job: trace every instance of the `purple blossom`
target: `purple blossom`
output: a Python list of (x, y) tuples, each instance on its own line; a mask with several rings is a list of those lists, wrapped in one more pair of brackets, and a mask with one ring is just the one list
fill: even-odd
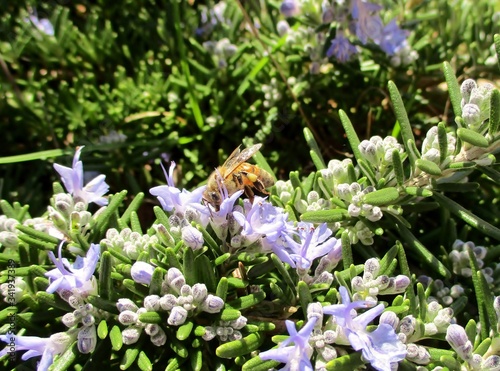
[(323, 312), (334, 316), (338, 325), (342, 327), (352, 347), (357, 351), (361, 350), (364, 358), (377, 370), (386, 371), (391, 371), (391, 364), (397, 363), (406, 357), (406, 347), (399, 339), (393, 328), (389, 325), (385, 323), (379, 324), (376, 330), (370, 333), (366, 329), (367, 325), (384, 311), (384, 305), (380, 304), (366, 311), (362, 314), (356, 316), (356, 309), (363, 308), (368, 308), (374, 303), (367, 301), (359, 301), (351, 302), (348, 291), (345, 287), (340, 287), (339, 290), (342, 300), (342, 304), (332, 305), (323, 308)]
[(409, 31), (401, 29), (393, 18), (383, 29), (382, 37), (379, 45), (383, 51), (387, 54), (391, 56), (393, 55), (406, 44), (407, 38), (409, 34)]
[(329, 238), (332, 234), (332, 232), (325, 223), (316, 228), (310, 223), (300, 222), (297, 227), (297, 234), (300, 238), (300, 242), (296, 242), (290, 235), (285, 235), (285, 238), (290, 249), (293, 251), (290, 256), (298, 268), (305, 270), (309, 270), (314, 260), (329, 253), (336, 245), (338, 241), (334, 238)]
[(228, 193), (226, 187), (221, 187), (220, 193), (222, 197), (222, 201), (219, 207), (219, 209), (217, 212), (211, 205), (207, 206), (211, 208), (210, 214), (211, 216), (210, 223), (217, 236), (222, 240), (225, 240), (227, 236), (228, 226), (228, 215), (233, 211), (234, 205), (238, 198), (243, 194), (243, 190), (238, 191), (234, 193), (231, 197), (228, 197)]
[(280, 6), (280, 12), (286, 17), (292, 17), (297, 16), (300, 12), (300, 5), (297, 0), (283, 0)]
[(32, 14), (27, 18), (23, 19), (27, 22), (31, 22), (38, 30), (47, 35), (52, 36), (54, 35), (54, 28), (49, 19), (43, 18), (41, 19), (40, 20), (36, 14)]
[(355, 32), (362, 44), (366, 44), (369, 38), (378, 44), (382, 37), (383, 25), (381, 18), (376, 13), (383, 8), (380, 5), (367, 2), (363, 0), (353, 0), (351, 10), (352, 17), (355, 21)]
[(332, 40), (329, 48), (326, 53), (328, 58), (334, 56), (339, 62), (344, 63), (350, 60), (352, 56), (358, 53), (357, 48), (344, 36), (343, 32), (339, 30), (336, 35), (336, 37)]
[(29, 350), (21, 356), (21, 360), (27, 360), (33, 357), (42, 356), (37, 368), (38, 371), (47, 371), (52, 364), (54, 356), (63, 353), (71, 341), (71, 337), (65, 333), (57, 333), (48, 338), (42, 338), (34, 336), (1, 335), (0, 336), (0, 340), (8, 344), (0, 353), (0, 358), (7, 354), (9, 352), (16, 351)]
[(288, 213), (286, 213), (280, 208), (274, 206), (262, 197), (256, 196), (252, 204), (247, 200), (244, 201), (244, 205), (245, 215), (240, 212), (236, 211), (232, 214), (235, 219), (243, 228), (240, 234), (244, 240), (244, 245), (248, 246), (260, 239), (263, 252), (267, 252), (272, 251), (279, 256), (281, 260), (291, 265), (295, 265), (284, 248), (285, 237), (284, 236), (292, 231), (292, 226), (288, 221)]
[(48, 256), (56, 266), (56, 268), (44, 274), (49, 278), (51, 283), (46, 292), (51, 293), (61, 290), (71, 290), (75, 288), (79, 290), (81, 294), (88, 294), (92, 293), (96, 290), (95, 285), (95, 278), (93, 277), (100, 254), (100, 246), (92, 243), (85, 258), (77, 256), (75, 262), (71, 265), (66, 258), (61, 258), (62, 242), (58, 250), (58, 258), (57, 260), (53, 252), (49, 251)]
[[(286, 364), (282, 370), (293, 370), (312, 371), (313, 369), (310, 359), (313, 352), (313, 349), (309, 343), (309, 339), (319, 317), (311, 317), (305, 325), (297, 332), (294, 322), (289, 320), (285, 321), (288, 332), (291, 336), (279, 344), (278, 348), (259, 353), (259, 357), (263, 360), (268, 360), (272, 359)], [(287, 346), (291, 343), (294, 343), (294, 346)]]
[(83, 165), (79, 158), (82, 150), (85, 146), (80, 146), (75, 153), (73, 161), (72, 168), (66, 167), (58, 164), (54, 164), (54, 168), (60, 175), (63, 183), (67, 191), (74, 196), (76, 201), (82, 201), (88, 204), (94, 201), (97, 205), (102, 206), (107, 205), (108, 201), (103, 195), (107, 193), (109, 189), (108, 185), (105, 181), (105, 175), (99, 175), (85, 185), (83, 187), (83, 181), (84, 177), (83, 172)]
[(143, 284), (149, 285), (150, 284), (155, 267), (148, 263), (141, 261), (136, 261), (131, 268), (131, 276), (134, 281), (138, 283)]
[(162, 166), (167, 180), (167, 185), (159, 186), (151, 188), (150, 192), (152, 195), (157, 197), (161, 205), (164, 210), (170, 212), (174, 211), (176, 215), (183, 217), (186, 211), (190, 208), (200, 211), (200, 223), (205, 227), (208, 223), (208, 211), (201, 204), (202, 196), (206, 186), (199, 187), (191, 192), (184, 189), (182, 191), (175, 187), (173, 176), (173, 172), (176, 165), (172, 160), (169, 170), (168, 175), (162, 164)]

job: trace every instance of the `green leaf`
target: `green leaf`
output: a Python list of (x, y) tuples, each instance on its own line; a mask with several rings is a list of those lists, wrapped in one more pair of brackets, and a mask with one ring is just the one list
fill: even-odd
[(310, 149), (310, 154), (314, 164), (318, 170), (325, 169), (326, 167), (325, 163), (323, 158), (319, 147), (310, 129), (306, 127), (306, 128), (303, 129), (304, 136), (308, 145)]
[(304, 213), (300, 217), (302, 221), (306, 221), (314, 223), (332, 223), (339, 222), (344, 220), (348, 220), (350, 217), (348, 211), (345, 209), (332, 209), (330, 210), (326, 210), (308, 211)]
[[(358, 165), (361, 170), (362, 174), (368, 178), (371, 185), (376, 186), (377, 184), (375, 172), (374, 172), (371, 164), (363, 159), (359, 159), (358, 161)], [(353, 180), (356, 181), (356, 178)]]
[(421, 154), (417, 148), (414, 140), (408, 140), (406, 144), (406, 150), (408, 154), (408, 157), (412, 171), (415, 171), (415, 164), (417, 160), (421, 158)]
[(354, 264), (353, 258), (352, 249), (349, 236), (347, 230), (344, 230), (341, 235), (342, 253), (342, 260), (344, 269), (348, 269), (350, 266)]
[(356, 133), (356, 131), (347, 115), (343, 110), (339, 110), (339, 117), (345, 132), (353, 153), (355, 157), (358, 162), (364, 158), (359, 148), (360, 141)]
[(500, 172), (496, 170), (492, 167), (481, 166), (477, 166), (477, 169), (494, 181), (495, 183), (500, 184)]
[(422, 197), (431, 197), (433, 194), (434, 193), (430, 190), (429, 189), (421, 188), (413, 186), (408, 186), (410, 187), (405, 187), (404, 190), (408, 195)]
[(464, 142), (469, 143), (475, 146), (483, 148), (488, 148), (489, 144), (488, 140), (481, 134), (473, 130), (466, 128), (458, 128), (457, 131), (457, 136)]
[(162, 315), (158, 312), (146, 312), (139, 314), (139, 320), (144, 323), (159, 324), (163, 322)]
[[(403, 239), (407, 244), (409, 248), (420, 256), (428, 267), (438, 273), (442, 276), (446, 278), (450, 277), (452, 275), (449, 271), (438, 258), (433, 255), (407, 228), (400, 222), (396, 219), (392, 219), (395, 220), (395, 225)], [(387, 217), (392, 217), (389, 213)]]
[(60, 357), (56, 359), (51, 367), (51, 370), (56, 371), (65, 371), (71, 369), (80, 353), (78, 348), (76, 340)]
[(112, 272), (112, 257), (109, 251), (104, 251), (101, 255), (100, 261), (99, 272), (99, 277), (98, 281), (99, 293), (102, 298), (108, 299), (111, 297), (112, 289), (111, 270)]
[(109, 224), (112, 219), (113, 214), (115, 214), (125, 198), (127, 194), (127, 190), (124, 190), (119, 193), (113, 195), (110, 199), (108, 206), (106, 206), (102, 213), (97, 216), (94, 227), (94, 230), (91, 237), (90, 236), (90, 241), (99, 240), (101, 236), (104, 236), (107, 228)]
[(492, 92), (490, 99), (490, 116), (488, 132), (491, 137), (494, 137), (497, 133), (500, 127), (500, 91), (495, 88)]
[(122, 359), (120, 363), (120, 368), (121, 370), (125, 370), (129, 368), (134, 363), (138, 356), (140, 352), (140, 351), (143, 341), (139, 341), (138, 343), (131, 345), (125, 350), (125, 354)]
[(137, 364), (141, 371), (151, 371), (153, 370), (153, 366), (152, 363), (144, 351), (140, 351), (137, 361)]
[(492, 225), (491, 224), (475, 215), (454, 201), (443, 195), (437, 192), (433, 196), (436, 201), (443, 207), (450, 211), (455, 215), (459, 217), (468, 224), (485, 234), (500, 241), (500, 229)]
[(226, 303), (226, 306), (228, 306), (234, 309), (241, 310), (249, 308), (256, 305), (265, 299), (266, 295), (264, 291), (260, 291), (244, 296), (240, 297), (228, 303)]
[(237, 319), (241, 316), (241, 312), (238, 310), (228, 307), (226, 307), (221, 313), (221, 320), (224, 321), (233, 321)]
[(176, 334), (176, 338), (181, 341), (185, 340), (190, 336), (194, 326), (194, 323), (191, 321), (187, 321), (182, 325), (178, 327)]
[(139, 192), (132, 200), (127, 208), (120, 218), (119, 220), (127, 226), (129, 222), (131, 217), (132, 212), (137, 212), (144, 198), (144, 194), (143, 192)]
[(307, 284), (303, 281), (299, 281), (297, 286), (299, 299), (304, 316), (304, 318), (307, 318), (307, 309), (308, 305), (313, 301), (309, 288), (308, 284)]
[(274, 264), (284, 281), (293, 292), (295, 296), (296, 294), (296, 289), (295, 284), (290, 275), (288, 271), (285, 267), (283, 263), (277, 255), (273, 254), (271, 254), (271, 258)]
[(218, 357), (225, 358), (229, 359), (248, 354), (258, 349), (263, 342), (265, 338), (258, 333), (252, 333), (242, 339), (225, 343), (219, 346), (216, 350), (216, 354)]
[(209, 258), (205, 255), (200, 255), (195, 259), (195, 263), (199, 274), (199, 281), (205, 284), (209, 292), (215, 292), (217, 288), (217, 280), (215, 274), (213, 265)]
[(123, 341), (121, 331), (119, 326), (115, 325), (111, 328), (111, 330), (109, 336), (111, 342), (112, 348), (114, 351), (118, 351), (122, 348), (123, 344)]
[(58, 238), (51, 236), (48, 234), (44, 232), (36, 230), (34, 228), (23, 225), (16, 225), (16, 229), (33, 238), (45, 242), (49, 245), (53, 245), (52, 250), (61, 242)]
[(52, 149), (54, 150), (49, 150), (20, 155), (0, 157), (0, 165), (5, 164), (17, 163), (21, 162), (37, 160), (41, 160), (45, 161), (49, 158), (53, 158), (68, 155), (74, 154), (74, 149)]
[(194, 371), (198, 371), (202, 370), (203, 366), (203, 352), (199, 349), (195, 349), (190, 352), (191, 369)]
[(360, 369), (364, 364), (361, 358), (361, 352), (356, 352), (339, 357), (334, 359), (335, 360), (329, 361), (326, 365), (326, 370), (331, 371), (329, 370), (336, 371), (350, 371)]
[(405, 178), (403, 164), (398, 150), (394, 149), (392, 153), (392, 163), (397, 185), (401, 187), (404, 183)]
[(193, 250), (189, 247), (185, 247), (183, 257), (183, 267), (182, 271), (185, 278), (187, 284), (191, 286), (198, 282), (196, 269)]
[(426, 173), (434, 176), (438, 176), (442, 175), (442, 172), (438, 165), (431, 161), (423, 159), (417, 159), (415, 163), (416, 167), (422, 171)]
[(445, 123), (444, 122), (440, 122), (437, 127), (438, 141), (439, 148), (440, 154), (440, 164), (442, 164), (445, 160), (447, 156), (448, 152), (448, 140)]
[(368, 204), (378, 206), (385, 205), (389, 205), (395, 202), (399, 197), (399, 192), (397, 188), (393, 187), (390, 187), (382, 189), (376, 191), (365, 194), (363, 198), (363, 201)]
[(500, 67), (500, 34), (494, 34), (494, 41), (495, 49), (497, 57), (497, 61), (499, 65), (499, 69)]
[(401, 128), (401, 133), (404, 145), (405, 144), (406, 146), (409, 140), (415, 141), (412, 130), (410, 122), (401, 96), (397, 87), (393, 81), (388, 81), (388, 88), (393, 106), (394, 106), (395, 114)]
[(273, 369), (274, 369), (280, 365), (280, 362), (272, 360), (268, 360), (264, 361), (262, 360), (258, 357), (251, 357), (242, 367), (242, 371), (267, 371)]
[(98, 337), (102, 340), (106, 338), (109, 332), (108, 327), (106, 320), (101, 320), (97, 328), (97, 333)]
[(451, 66), (448, 62), (443, 62), (443, 70), (445, 78), (447, 84), (451, 102), (455, 116), (460, 117), (462, 116), (462, 111), (461, 104), (462, 96), (460, 91), (460, 87), (454, 71)]
[(90, 295), (87, 297), (87, 301), (97, 308), (101, 309), (112, 314), (119, 314), (119, 312), (115, 301), (108, 300), (104, 298), (99, 296)]
[(215, 294), (223, 300), (226, 301), (227, 294), (228, 290), (228, 281), (226, 277), (221, 277), (217, 286), (216, 292)]

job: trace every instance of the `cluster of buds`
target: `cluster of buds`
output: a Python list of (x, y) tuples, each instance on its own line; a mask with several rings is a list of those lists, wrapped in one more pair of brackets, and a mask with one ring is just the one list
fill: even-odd
[(141, 252), (146, 251), (154, 244), (159, 242), (157, 235), (150, 236), (141, 234), (137, 232), (133, 232), (130, 228), (125, 228), (119, 232), (117, 229), (111, 228), (106, 233), (106, 238), (100, 241), (101, 246), (108, 246), (109, 248), (113, 248), (119, 251), (123, 251), (126, 256), (131, 259), (137, 260)]
[(4, 215), (0, 215), (0, 245), (10, 248), (15, 248), (18, 246), (19, 242), (17, 235), (17, 231), (16, 226), (20, 224), (16, 219), (10, 218)]
[(117, 303), (117, 307), (120, 312), (118, 319), (121, 324), (128, 326), (125, 330), (122, 331), (122, 337), (123, 343), (128, 345), (136, 343), (138, 341), (142, 331), (145, 331), (150, 337), (151, 342), (156, 346), (163, 346), (166, 342), (167, 336), (164, 330), (157, 324), (144, 323), (139, 320), (139, 315), (148, 312), (148, 308), (154, 310), (154, 305), (150, 305), (150, 297), (146, 297), (144, 300), (144, 307), (139, 308), (134, 302), (126, 298), (119, 299)]
[(212, 41), (207, 41), (203, 43), (204, 48), (212, 55), (215, 63), (219, 68), (223, 68), (227, 67), (227, 60), (237, 52), (237, 46), (231, 43), (228, 38), (224, 38), (216, 42)]
[(86, 354), (93, 352), (97, 343), (97, 338), (95, 326), (96, 316), (100, 317), (99, 312), (92, 304), (86, 302), (77, 289), (72, 290), (61, 290), (59, 294), (74, 310), (73, 312), (65, 314), (62, 318), (62, 322), (69, 328), (74, 328), (81, 324), (78, 328), (78, 340), (77, 345), (80, 352)]
[(377, 206), (374, 206), (364, 202), (364, 196), (369, 193), (375, 191), (374, 187), (370, 186), (363, 189), (359, 183), (355, 182), (350, 184), (344, 183), (337, 186), (336, 192), (339, 198), (349, 204), (348, 209), (349, 215), (354, 218), (357, 217), (362, 216), (373, 222), (380, 220), (383, 216), (381, 208)]
[(240, 330), (246, 326), (247, 322), (247, 317), (241, 316), (236, 319), (231, 321), (219, 321), (215, 323), (211, 326), (205, 326), (205, 332), (202, 336), (203, 340), (209, 341), (216, 337), (222, 342), (226, 342), (236, 340), (240, 340), (243, 336)]
[[(73, 232), (77, 232), (85, 234), (89, 228), (89, 224), (93, 216), (87, 209), (87, 204), (83, 201), (79, 201), (75, 202), (74, 198), (70, 194), (62, 193), (57, 193), (54, 197), (52, 206), (48, 206), (48, 212), (49, 218), (57, 229), (65, 235), (69, 235)], [(98, 214), (95, 212), (94, 217)]]
[(353, 292), (353, 300), (365, 300), (377, 303), (378, 301), (377, 296), (379, 295), (396, 294), (404, 292), (410, 283), (410, 279), (404, 275), (399, 275), (395, 277), (390, 277), (386, 275), (379, 275), (380, 269), (380, 261), (376, 258), (371, 258), (366, 261), (364, 265), (364, 270), (363, 277), (357, 276), (352, 279), (351, 284)]
[(387, 179), (394, 178), (394, 176), (390, 176), (390, 172), (392, 171), (393, 157), (393, 152), (396, 150), (399, 154), (402, 161), (406, 157), (403, 146), (394, 137), (390, 136), (383, 138), (379, 136), (373, 136), (368, 140), (364, 140), (359, 144), (358, 148), (365, 159), (372, 165), (376, 172), (377, 180), (383, 177)]
[(471, 277), (473, 273), (470, 264), (469, 248), (470, 248), (476, 261), (477, 265), (481, 270), (487, 282), (492, 283), (494, 279), (493, 276), (493, 269), (489, 267), (483, 268), (484, 264), (483, 260), (486, 256), (488, 250), (483, 246), (476, 246), (472, 241), (464, 242), (460, 240), (456, 240), (452, 247), (453, 250), (449, 253), (449, 257), (453, 265), (453, 273), (467, 277)]

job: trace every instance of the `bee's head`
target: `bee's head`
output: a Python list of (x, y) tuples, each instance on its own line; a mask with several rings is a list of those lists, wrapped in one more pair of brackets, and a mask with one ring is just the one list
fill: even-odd
[(203, 195), (203, 199), (207, 202), (214, 206), (217, 210), (220, 205), (222, 201), (220, 193), (217, 191), (210, 190), (206, 189)]

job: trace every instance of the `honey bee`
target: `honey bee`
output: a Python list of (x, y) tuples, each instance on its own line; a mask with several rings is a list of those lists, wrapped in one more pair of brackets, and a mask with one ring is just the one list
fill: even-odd
[(266, 171), (257, 166), (245, 162), (259, 150), (262, 144), (256, 144), (240, 152), (240, 147), (236, 148), (230, 156), (226, 160), (223, 165), (218, 167), (208, 178), (207, 187), (203, 194), (203, 199), (214, 207), (218, 211), (223, 199), (220, 193), (220, 186), (226, 187), (229, 197), (239, 190), (244, 190), (244, 194), (253, 202), (254, 192), (265, 195), (269, 193), (264, 189), (271, 186), (275, 183), (273, 177)]

